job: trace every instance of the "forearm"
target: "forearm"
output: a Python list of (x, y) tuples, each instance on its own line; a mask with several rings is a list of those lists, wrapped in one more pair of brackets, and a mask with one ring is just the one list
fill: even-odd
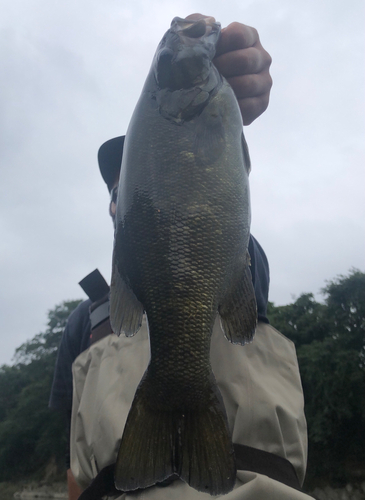
[(82, 491), (76, 482), (76, 481), (70, 468), (67, 471), (67, 476), (68, 496), (68, 500), (77, 500), (81, 494), (83, 492)]

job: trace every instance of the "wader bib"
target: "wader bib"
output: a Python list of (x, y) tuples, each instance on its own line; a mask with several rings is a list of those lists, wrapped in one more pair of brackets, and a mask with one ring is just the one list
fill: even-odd
[[(233, 345), (225, 339), (217, 320), (213, 332), (211, 346), (211, 360), (213, 371), (224, 400), (233, 441), (235, 445), (238, 467), (236, 485), (233, 491), (221, 497), (227, 500), (305, 500), (311, 497), (288, 485), (285, 476), (290, 473), (299, 488), (304, 479), (307, 455), (307, 437), (302, 389), (294, 344), (268, 324), (259, 322), (253, 342), (245, 347)], [(80, 354), (73, 364), (73, 405), (71, 431), (71, 469), (82, 490), (86, 488), (103, 468), (115, 462), (126, 419), (137, 387), (148, 364), (150, 355), (146, 321), (145, 317), (140, 331), (133, 337), (109, 335), (96, 342), (86, 351)], [(211, 496), (196, 491), (178, 479), (165, 487), (154, 486), (142, 491), (121, 494), (117, 500), (147, 499), (156, 500), (208, 500)], [(239, 445), (255, 449), (242, 448), (242, 455), (237, 456)]]

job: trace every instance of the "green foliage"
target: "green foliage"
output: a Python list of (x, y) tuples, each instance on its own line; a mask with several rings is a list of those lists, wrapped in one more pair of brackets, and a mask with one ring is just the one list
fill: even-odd
[(33, 361), (42, 359), (56, 353), (61, 339), (62, 333), (65, 327), (68, 318), (70, 314), (77, 306), (82, 301), (78, 300), (73, 301), (66, 301), (64, 302), (48, 312), (48, 320), (46, 332), (37, 335), (17, 348), (15, 354), (15, 359), (18, 364), (27, 364)]
[(52, 411), (48, 408), (48, 404), (58, 346), (68, 317), (80, 301), (69, 301), (58, 305), (48, 313), (48, 322), (46, 331), (37, 335), (32, 339), (26, 342), (17, 349), (15, 355), (15, 364), (11, 366), (4, 365), (0, 367), (0, 481), (15, 479), (32, 473), (44, 466), (54, 456), (59, 463), (64, 462), (65, 446), (65, 417), (58, 412)]
[(295, 343), (302, 380), (305, 399), (305, 407), (308, 426), (309, 447), (308, 480), (313, 483), (319, 478), (325, 478), (333, 483), (342, 483), (356, 479), (365, 472), (360, 464), (364, 463), (365, 455), (363, 440), (363, 432), (365, 421), (365, 365), (364, 361), (365, 331), (365, 274), (353, 268), (348, 276), (340, 276), (328, 283), (322, 291), (325, 297), (324, 304), (316, 302), (312, 294), (303, 294), (292, 304), (276, 307), (271, 303), (269, 307), (269, 319), (272, 324)]

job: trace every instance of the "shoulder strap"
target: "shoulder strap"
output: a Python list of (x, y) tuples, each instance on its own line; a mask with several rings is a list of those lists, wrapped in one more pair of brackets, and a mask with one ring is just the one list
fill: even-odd
[(109, 296), (110, 288), (97, 268), (78, 283), (92, 301), (89, 309), (90, 313), (91, 332), (90, 339), (90, 345), (108, 335), (112, 333), (109, 317)]

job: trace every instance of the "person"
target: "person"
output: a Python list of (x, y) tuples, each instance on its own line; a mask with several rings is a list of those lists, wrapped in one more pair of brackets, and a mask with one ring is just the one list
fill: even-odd
[[(246, 463), (238, 464), (237, 487), (226, 498), (266, 498), (284, 498), (303, 499), (309, 497), (293, 489), (282, 476), (296, 476), (298, 485), (303, 482), (306, 462), (306, 427), (303, 409), (303, 399), (294, 346), (270, 326), (266, 316), (269, 281), (269, 271), (266, 256), (257, 241), (251, 235), (249, 249), (252, 262), (251, 268), (258, 308), (258, 325), (255, 342), (241, 349), (231, 345), (224, 339), (218, 324), (214, 327), (211, 356), (213, 370), (224, 399), (234, 443), (240, 445), (248, 457), (239, 457)], [(133, 338), (115, 337), (107, 327), (95, 343), (90, 336), (99, 326), (108, 324), (105, 318), (92, 329), (92, 314), (107, 303), (107, 297), (82, 302), (69, 318), (59, 349), (50, 401), (50, 407), (66, 410), (69, 428), (72, 408), (71, 451), (72, 472), (68, 467), (69, 500), (75, 500), (99, 472), (114, 461), (125, 419), (137, 385), (148, 362), (149, 353), (147, 327), (145, 318), (140, 332)], [(214, 63), (233, 88), (241, 110), (243, 124), (248, 125), (264, 112), (268, 105), (272, 82), (269, 71), (271, 58), (261, 45), (257, 30), (239, 23), (231, 23), (222, 33)], [(124, 138), (119, 136), (101, 145), (98, 156), (100, 171), (111, 195), (109, 210), (111, 217), (115, 218), (117, 190)], [(200, 494), (180, 481), (175, 481), (165, 488), (156, 486), (140, 494), (145, 498), (202, 498)], [(196, 14), (187, 18), (195, 20), (203, 16)], [(273, 466), (272, 457), (276, 457), (280, 464)], [(278, 475), (272, 474), (272, 469), (279, 471)], [(124, 493), (121, 498), (132, 498)]]

